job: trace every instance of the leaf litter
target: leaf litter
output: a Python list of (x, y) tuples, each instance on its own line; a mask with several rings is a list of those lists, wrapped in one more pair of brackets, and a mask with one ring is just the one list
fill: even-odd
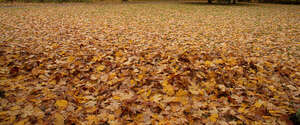
[(73, 3), (60, 6), (56, 4), (38, 4), (34, 7), (26, 8), (0, 8), (1, 21), (0, 26), (0, 98), (0, 118), (1, 124), (54, 124), (58, 125), (69, 124), (203, 124), (290, 124), (287, 116), (294, 113), (299, 109), (300, 79), (299, 47), (300, 25), (299, 6), (263, 4), (248, 6), (222, 6), (214, 5), (208, 6), (188, 4), (167, 3), (115, 4), (78, 4)]

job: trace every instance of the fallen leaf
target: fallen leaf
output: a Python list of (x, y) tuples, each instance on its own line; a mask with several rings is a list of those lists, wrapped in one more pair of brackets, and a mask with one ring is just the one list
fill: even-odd
[(68, 105), (68, 101), (64, 100), (57, 100), (55, 104), (55, 106), (59, 108), (60, 109), (65, 109)]
[(54, 118), (55, 116), (54, 124), (57, 125), (64, 125), (64, 117), (59, 113), (55, 113)]

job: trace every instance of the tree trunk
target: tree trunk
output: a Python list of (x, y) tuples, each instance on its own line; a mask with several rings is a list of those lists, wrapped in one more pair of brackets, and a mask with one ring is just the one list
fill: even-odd
[(233, 0), (233, 4), (236, 4), (236, 0)]
[(122, 2), (128, 2), (128, 0), (122, 0)]
[(212, 2), (212, 0), (208, 0), (208, 3), (211, 4)]

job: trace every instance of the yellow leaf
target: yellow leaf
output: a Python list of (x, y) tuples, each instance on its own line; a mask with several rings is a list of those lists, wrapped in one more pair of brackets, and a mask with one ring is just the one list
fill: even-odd
[(83, 109), (80, 105), (76, 110), (76, 112), (82, 110)]
[(109, 120), (114, 120), (115, 118), (116, 117), (112, 114), (110, 114), (107, 116)]
[(245, 110), (247, 106), (246, 104), (242, 104), (240, 108), (238, 110), (239, 113), (241, 113), (245, 112)]
[(175, 94), (175, 92), (173, 86), (169, 84), (167, 80), (165, 80), (161, 83), (163, 87), (163, 91), (167, 94), (170, 95), (170, 96)]
[(152, 116), (154, 119), (158, 119), (159, 115), (158, 117), (158, 114), (154, 114), (153, 112)]
[(0, 113), (0, 117), (1, 115), (5, 115), (9, 113), (6, 111), (1, 111)]
[(65, 51), (62, 51), (58, 54), (61, 55), (65, 54)]
[(259, 100), (253, 105), (257, 108), (260, 108), (263, 103), (263, 101)]
[(16, 116), (10, 116), (9, 119), (8, 124), (12, 124), (16, 119)]
[(88, 107), (86, 110), (87, 113), (91, 113), (96, 112), (98, 108), (96, 107)]
[(203, 90), (200, 89), (199, 86), (194, 83), (193, 83), (188, 87), (189, 91), (190, 92), (195, 95), (200, 95), (198, 94), (203, 95), (204, 94)]
[(210, 61), (205, 61), (205, 65), (208, 66), (212, 66), (214, 64)]
[(13, 125), (23, 125), (30, 119), (24, 119), (20, 121)]
[(219, 64), (223, 64), (225, 62), (221, 59), (216, 59), (218, 60), (214, 60), (214, 63)]
[(146, 94), (147, 97), (150, 96), (152, 91), (149, 89)]
[(17, 105), (15, 106), (9, 109), (12, 110), (17, 110), (21, 108), (21, 107)]
[(64, 125), (64, 118), (61, 114), (57, 113), (55, 113), (55, 118), (54, 125)]
[(99, 72), (103, 71), (105, 68), (105, 66), (104, 65), (100, 65), (96, 67), (96, 71)]
[(138, 83), (134, 80), (130, 80), (130, 82), (132, 85), (136, 85)]
[(96, 124), (98, 123), (98, 118), (94, 115), (88, 115), (90, 116), (86, 116), (88, 117), (86, 118), (88, 122), (89, 125)]
[(175, 97), (173, 101), (175, 102), (179, 102), (183, 104), (184, 105), (186, 105), (188, 102), (188, 98), (187, 98), (183, 96), (179, 97)]
[(227, 59), (228, 64), (231, 65), (236, 65), (237, 64), (237, 60), (232, 57), (228, 58), (230, 59)]
[(268, 90), (269, 89), (274, 92), (276, 92), (277, 91), (275, 87), (273, 86), (268, 86)]
[(67, 60), (67, 62), (72, 63), (75, 59), (75, 57), (71, 56), (69, 56)]
[(102, 56), (98, 55), (99, 56), (94, 56), (92, 60), (92, 62), (96, 62), (101, 60), (102, 58)]
[(138, 91), (137, 94), (140, 94), (145, 92), (145, 89), (142, 89)]
[(145, 60), (145, 58), (141, 57), (139, 58), (141, 62)]
[(140, 121), (142, 121), (144, 117), (142, 113), (141, 113), (137, 115), (136, 114), (135, 120)]
[(172, 95), (174, 95), (175, 91), (174, 93), (174, 89), (172, 85), (168, 85), (164, 87), (164, 89), (165, 93), (171, 96)]
[(269, 116), (261, 116), (265, 119), (271, 119), (273, 117)]
[(53, 48), (57, 48), (59, 45), (60, 44), (54, 43), (52, 45)]
[(67, 107), (68, 103), (66, 100), (57, 100), (55, 104), (59, 109), (65, 109)]
[(122, 113), (123, 112), (121, 108), (120, 108), (116, 110), (115, 109), (114, 113), (116, 116), (120, 116)]
[(285, 113), (279, 110), (269, 110), (269, 113), (273, 115), (274, 116), (280, 116), (280, 114), (284, 114)]
[(238, 115), (237, 118), (243, 121), (247, 120), (246, 119), (243, 115)]
[(129, 43), (132, 44), (133, 42), (133, 40), (129, 40)]
[(120, 100), (120, 97), (118, 96), (114, 96), (113, 99), (118, 100)]
[(256, 71), (252, 69), (251, 68), (249, 72), (252, 73), (256, 73)]
[(177, 91), (176, 96), (184, 96), (188, 95), (188, 92), (184, 90), (180, 89), (181, 90)]
[(116, 82), (111, 81), (108, 81), (107, 83), (108, 85), (112, 85)]
[(119, 51), (115, 53), (116, 58), (117, 57), (121, 57), (122, 56), (122, 52), (120, 51)]
[(55, 85), (56, 84), (56, 80), (52, 80), (52, 82), (51, 80), (49, 84), (51, 85)]
[(161, 94), (157, 94), (153, 96), (149, 99), (154, 102), (159, 103), (159, 102), (162, 98), (162, 95)]
[(88, 102), (88, 98), (84, 97), (75, 97), (78, 102), (80, 103), (84, 103)]
[(115, 73), (110, 73), (109, 75), (109, 79), (111, 79), (115, 78), (117, 74)]
[(219, 114), (215, 113), (213, 114), (209, 117), (210, 121), (215, 122), (216, 122), (218, 118), (218, 115)]
[(139, 74), (138, 76), (138, 80), (142, 80), (144, 77), (144, 75), (143, 74)]

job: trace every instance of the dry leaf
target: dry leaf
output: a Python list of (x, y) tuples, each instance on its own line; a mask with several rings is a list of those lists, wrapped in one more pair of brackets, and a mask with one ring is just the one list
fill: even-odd
[(55, 104), (55, 106), (56, 106), (60, 109), (65, 109), (68, 105), (68, 101), (64, 100), (57, 100)]
[(64, 125), (64, 118), (61, 114), (57, 113), (56, 112), (54, 116), (55, 116), (54, 124), (57, 125)]

